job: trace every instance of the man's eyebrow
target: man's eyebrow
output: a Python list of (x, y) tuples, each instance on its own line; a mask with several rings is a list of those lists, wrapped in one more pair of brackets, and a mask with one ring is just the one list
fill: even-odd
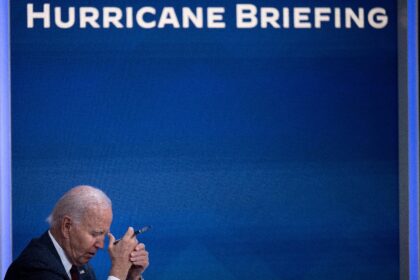
[(98, 230), (92, 230), (93, 235), (94, 234), (98, 234), (101, 235), (106, 233), (106, 230), (100, 229), (96, 229)]

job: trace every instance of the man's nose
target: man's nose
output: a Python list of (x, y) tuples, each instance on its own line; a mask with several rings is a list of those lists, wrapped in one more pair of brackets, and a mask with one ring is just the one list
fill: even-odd
[(95, 247), (98, 248), (103, 249), (104, 247), (104, 238), (98, 238), (95, 243)]

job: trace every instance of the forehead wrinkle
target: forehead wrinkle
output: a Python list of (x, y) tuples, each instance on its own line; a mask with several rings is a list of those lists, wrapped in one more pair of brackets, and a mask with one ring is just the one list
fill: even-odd
[(112, 219), (112, 213), (111, 209), (105, 209), (97, 207), (93, 207), (86, 211), (86, 212), (83, 218), (83, 223), (82, 223), (87, 230), (97, 232), (105, 233), (109, 231), (109, 229)]

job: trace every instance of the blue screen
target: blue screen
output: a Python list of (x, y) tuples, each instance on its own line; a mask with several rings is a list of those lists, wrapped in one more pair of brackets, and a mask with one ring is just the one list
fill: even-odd
[[(62, 29), (52, 24), (51, 28), (42, 28), (41, 20), (35, 20), (35, 28), (27, 28), (27, 1), (11, 1), (11, 36), (13, 173), (13, 247), (15, 258), (30, 240), (48, 229), (45, 219), (60, 196), (74, 185), (87, 184), (102, 188), (113, 201), (114, 220), (110, 231), (116, 236), (123, 235), (128, 226), (139, 227), (150, 224), (154, 229), (139, 237), (150, 253), (150, 266), (143, 276), (149, 280), (158, 279), (399, 279), (398, 181), (397, 26), (396, 1), (297, 1), (261, 1), (247, 2), (259, 7), (327, 6), (332, 7), (371, 8), (379, 5), (387, 10), (388, 22), (386, 28), (336, 28), (329, 22), (322, 29), (272, 28), (235, 29), (235, 1), (53, 1), (50, 5), (64, 8), (74, 6), (156, 7), (157, 11), (169, 5), (179, 12), (183, 6), (225, 6), (225, 28), (156, 28)], [(105, 248), (92, 261), (99, 279), (106, 279), (111, 263)], [(36, 10), (41, 10), (45, 1), (32, 1)]]

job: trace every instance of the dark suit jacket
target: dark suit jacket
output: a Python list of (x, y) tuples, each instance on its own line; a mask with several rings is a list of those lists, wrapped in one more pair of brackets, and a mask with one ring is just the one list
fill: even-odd
[[(43, 235), (36, 239), (33, 239), (18, 257), (11, 265), (6, 273), (5, 280), (25, 279), (36, 280), (69, 280), (68, 276), (57, 252), (47, 231)], [(95, 280), (96, 278), (93, 270), (90, 265), (84, 265), (79, 271), (81, 280)]]

